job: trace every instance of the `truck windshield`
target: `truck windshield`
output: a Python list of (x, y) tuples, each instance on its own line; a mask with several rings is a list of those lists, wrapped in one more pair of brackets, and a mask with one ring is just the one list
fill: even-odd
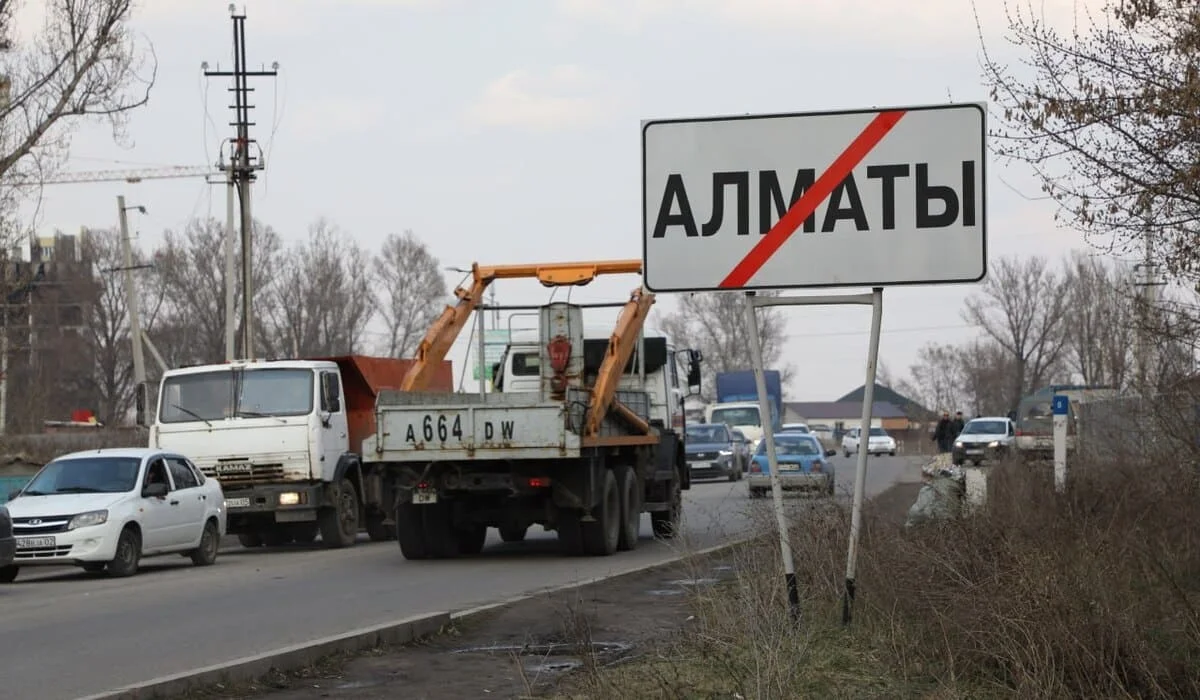
[(750, 407), (732, 407), (728, 408), (721, 408), (712, 410), (711, 423), (723, 423), (730, 426), (750, 426), (761, 427), (760, 415), (758, 409)]
[(313, 409), (313, 372), (306, 369), (271, 369), (223, 370), (209, 372), (177, 375), (166, 379), (163, 385), (159, 419), (163, 423), (220, 420), (231, 417), (278, 417), (308, 415)]

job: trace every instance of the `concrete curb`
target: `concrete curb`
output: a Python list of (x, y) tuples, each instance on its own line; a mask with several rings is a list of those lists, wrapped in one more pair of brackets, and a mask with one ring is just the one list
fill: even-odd
[(673, 565), (690, 558), (705, 556), (755, 540), (758, 536), (746, 536), (723, 544), (670, 556), (666, 559), (631, 566), (607, 575), (542, 589), (453, 613), (441, 612), (426, 614), (298, 644), (253, 656), (154, 679), (112, 691), (91, 695), (77, 700), (149, 700), (153, 698), (175, 697), (197, 688), (221, 684), (227, 685), (251, 682), (267, 675), (272, 671), (287, 671), (310, 666), (328, 656), (339, 653), (350, 653), (385, 645), (401, 645), (436, 635), (452, 622), (529, 600), (540, 596), (578, 589), (619, 578)]

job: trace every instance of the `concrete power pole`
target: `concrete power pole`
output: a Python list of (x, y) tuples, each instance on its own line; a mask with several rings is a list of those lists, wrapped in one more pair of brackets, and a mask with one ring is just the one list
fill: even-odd
[[(242, 354), (245, 359), (254, 359), (253, 331), (255, 326), (252, 303), (254, 294), (253, 286), (251, 184), (256, 178), (255, 172), (265, 166), (261, 155), (251, 155), (251, 148), (258, 143), (249, 137), (249, 128), (255, 125), (250, 119), (250, 112), (254, 107), (249, 101), (250, 92), (249, 77), (273, 77), (277, 75), (278, 64), (274, 63), (271, 70), (248, 71), (246, 67), (245, 26), (246, 15), (237, 13), (236, 6), (229, 5), (233, 22), (233, 71), (210, 71), (203, 65), (207, 77), (233, 77), (234, 121), (229, 124), (236, 129), (228, 171), (232, 187), (236, 187), (240, 205), (242, 307), (241, 311), (242, 333)], [(227, 354), (232, 355), (227, 335), (226, 348)], [(229, 291), (227, 290), (227, 313), (229, 308)], [(227, 267), (229, 263), (229, 252), (227, 247)]]
[(117, 199), (123, 260), (123, 269), (132, 348), (135, 389), (135, 398), (137, 409), (137, 425), (144, 425), (145, 389), (146, 373), (137, 293), (133, 275), (134, 269), (131, 243), (128, 225), (127, 210), (133, 208), (144, 211), (144, 207), (126, 207), (124, 195), (119, 195)]

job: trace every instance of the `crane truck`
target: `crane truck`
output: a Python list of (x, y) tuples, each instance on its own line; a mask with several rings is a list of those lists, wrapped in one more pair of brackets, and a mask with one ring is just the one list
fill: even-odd
[[(381, 390), (399, 387), (414, 360), (351, 355), (303, 360), (241, 361), (169, 369), (161, 378), (158, 409), (148, 438), (150, 447), (178, 451), (192, 460), (207, 477), (216, 479), (224, 490), (229, 530), (246, 547), (312, 542), (319, 533), (324, 546), (335, 549), (352, 545), (363, 528), (373, 541), (392, 539), (395, 533), (393, 481), (379, 465), (364, 463), (358, 450), (367, 436), (375, 432), (375, 400)], [(442, 361), (422, 366), (427, 386), (447, 390), (454, 387), (450, 361)]]
[[(484, 547), (488, 528), (497, 528), (504, 541), (521, 541), (533, 524), (556, 532), (561, 545), (573, 555), (603, 556), (637, 547), (642, 513), (649, 512), (654, 534), (667, 539), (677, 533), (682, 509), (682, 491), (691, 488), (683, 450), (683, 400), (688, 388), (700, 385), (699, 353), (677, 349), (667, 335), (645, 331), (645, 322), (655, 297), (638, 286), (624, 302), (601, 304), (551, 303), (538, 307), (538, 339), (534, 342), (509, 343), (488, 392), (485, 384), (477, 394), (436, 391), (430, 384), (432, 373), (472, 315), (480, 312), (484, 290), (496, 279), (534, 278), (547, 287), (585, 285), (601, 274), (641, 274), (641, 260), (608, 261), (484, 267), (473, 265), (471, 283), (456, 289), (457, 305), (448, 306), (427, 332), (399, 389), (380, 392), (376, 406), (376, 433), (362, 446), (363, 464), (389, 471), (395, 480), (397, 536), (402, 555), (409, 560), (439, 559), (476, 554)], [(605, 336), (585, 333), (583, 310), (598, 306), (621, 308), (615, 328)]]

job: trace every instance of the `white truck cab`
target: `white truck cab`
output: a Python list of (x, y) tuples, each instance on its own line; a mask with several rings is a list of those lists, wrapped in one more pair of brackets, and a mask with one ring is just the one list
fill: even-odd
[[(751, 449), (756, 449), (763, 437), (764, 431), (761, 418), (759, 401), (739, 401), (713, 404), (705, 408), (705, 423), (724, 423), (734, 430), (740, 430), (753, 444)], [(774, 405), (772, 404), (772, 415), (776, 418)]]

